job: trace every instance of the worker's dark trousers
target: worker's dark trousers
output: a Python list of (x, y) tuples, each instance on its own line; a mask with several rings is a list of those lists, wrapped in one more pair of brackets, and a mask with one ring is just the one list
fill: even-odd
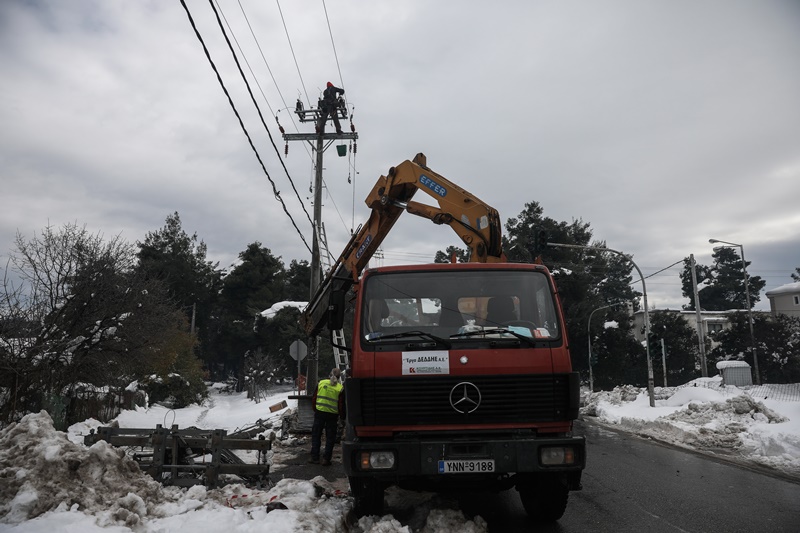
[(318, 129), (320, 133), (324, 133), (327, 120), (328, 116), (332, 118), (337, 132), (341, 132), (341, 128), (339, 120), (336, 106), (327, 106), (323, 108), (323, 110), (318, 125)]
[(326, 439), (324, 453), (322, 459), (331, 460), (336, 438), (338, 414), (334, 413), (324, 413), (319, 411), (315, 411), (312, 429), (312, 440), (311, 457), (317, 460), (320, 456), (321, 442), (323, 430), (324, 429)]

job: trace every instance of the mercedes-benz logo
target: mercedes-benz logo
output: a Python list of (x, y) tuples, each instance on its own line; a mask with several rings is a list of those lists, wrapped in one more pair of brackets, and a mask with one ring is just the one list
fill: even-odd
[(470, 382), (461, 382), (454, 386), (451, 391), (449, 397), (451, 405), (455, 411), (464, 414), (472, 413), (478, 408), (481, 402), (481, 394), (477, 386)]

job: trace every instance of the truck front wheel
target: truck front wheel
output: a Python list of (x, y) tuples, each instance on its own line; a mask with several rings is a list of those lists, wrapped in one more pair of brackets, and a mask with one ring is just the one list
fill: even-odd
[(354, 511), (358, 517), (369, 515), (382, 515), (384, 506), (384, 488), (380, 483), (370, 478), (358, 477), (349, 477), (349, 481), (352, 495), (354, 499)]
[(525, 481), (517, 486), (523, 506), (531, 519), (543, 523), (556, 521), (563, 516), (568, 501), (569, 491), (566, 481), (562, 476), (541, 476)]

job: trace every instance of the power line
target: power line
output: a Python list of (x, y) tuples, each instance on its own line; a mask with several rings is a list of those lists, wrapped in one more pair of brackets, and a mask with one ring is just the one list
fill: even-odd
[(276, 0), (277, 5), (289, 44), (292, 55), (294, 60), (304, 93), (305, 93), (308, 105), (311, 107), (311, 102), (308, 96), (296, 57), (284, 18), (283, 14), (281, 9), (279, 0)]
[(280, 154), (280, 152), (273, 139), (270, 131), (265, 122), (260, 108), (254, 96), (249, 83), (242, 69), (237, 56), (226, 33), (219, 15), (216, 9), (214, 0), (208, 0), (217, 20), (218, 24), (227, 44), (253, 103), (256, 109), (262, 124), (268, 135), (271, 143), (286, 174), (288, 180), (298, 199), (303, 210), (306, 215), (309, 222), (313, 228), (313, 223), (309, 214), (300, 196)]
[[(284, 98), (273, 73), (267, 61), (264, 53), (259, 41), (258, 40), (243, 6), (242, 5), (240, 0), (237, 0), (248, 27), (265, 65), (270, 75), (285, 109), (290, 109)], [(296, 131), (300, 131), (293, 117), (290, 112), (289, 117)], [(313, 160), (313, 156), (306, 146), (304, 147), (310, 159)], [(277, 114), (273, 112), (275, 116), (277, 121)]]
[(330, 190), (325, 182), (324, 178), (323, 180), (323, 184), (325, 188), (328, 192), (328, 196), (330, 200), (333, 204), (336, 212), (343, 224), (343, 225), (347, 230), (347, 226), (335, 201), (332, 194), (331, 195)]
[(649, 279), (649, 278), (654, 276), (679, 264), (683, 262), (683, 259), (680, 260), (647, 276), (644, 276), (644, 279)]
[[(280, 5), (279, 0), (276, 1), (284, 28), (286, 34), (296, 67), (299, 76), (308, 102), (310, 107), (310, 99), (308, 96), (304, 83), (300, 68), (293, 47), (286, 23)], [(337, 64), (337, 68), (342, 85), (344, 85), (340, 67), (334, 41), (328, 16), (327, 9), (323, 1), (323, 6), (325, 13), (329, 33), (333, 47), (335, 59)], [(330, 189), (328, 189), (329, 193), (329, 197), (333, 203), (335, 209), (339, 217), (342, 222), (345, 229), (347, 229), (347, 225), (344, 220), (339, 211), (338, 207), (333, 199), (333, 197), (330, 193)], [(281, 95), (282, 100), (285, 106), (288, 108), (285, 101)], [(295, 126), (295, 130), (297, 127), (292, 116), (292, 121)], [(328, 187), (323, 178), (323, 183), (326, 188)], [(350, 161), (348, 157), (348, 166), (350, 166)], [(253, 33), (253, 38), (257, 40)], [(251, 34), (252, 32), (252, 26), (251, 28)], [(261, 48), (259, 45), (259, 51)], [(243, 14), (244, 11), (242, 7)], [(245, 17), (247, 19), (246, 14)], [(352, 230), (352, 226), (350, 229)], [(263, 51), (262, 56), (263, 58)], [(249, 20), (248, 23), (249, 26)]]
[(334, 40), (332, 32), (329, 18), (325, 2), (325, 0), (322, 0), (324, 10), (332, 46), (339, 76), (340, 82), (343, 88), (345, 86), (342, 75), (337, 54)]
[(237, 45), (237, 47), (247, 66), (267, 105), (270, 110), (271, 114), (276, 115), (272, 108), (249, 62), (246, 57), (242, 48), (222, 9), (217, 0), (213, 0), (222, 15), (222, 16), (229, 31)]
[(272, 186), (273, 192), (276, 198), (281, 204), (285, 213), (289, 218), (298, 234), (308, 250), (311, 254), (311, 249), (287, 208), (280, 195), (273, 180), (270, 176), (257, 150), (227, 89), (204, 41), (186, 4), (185, 0), (180, 0), (192, 27), (215, 74), (220, 85), (228, 100), (229, 104), (238, 120), (241, 127), (262, 169)]

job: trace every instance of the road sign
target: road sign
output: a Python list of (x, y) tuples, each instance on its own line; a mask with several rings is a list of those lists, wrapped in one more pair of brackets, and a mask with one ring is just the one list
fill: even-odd
[(290, 355), (294, 360), (298, 361), (302, 360), (306, 357), (307, 353), (307, 346), (303, 341), (299, 340), (295, 340), (290, 346)]

